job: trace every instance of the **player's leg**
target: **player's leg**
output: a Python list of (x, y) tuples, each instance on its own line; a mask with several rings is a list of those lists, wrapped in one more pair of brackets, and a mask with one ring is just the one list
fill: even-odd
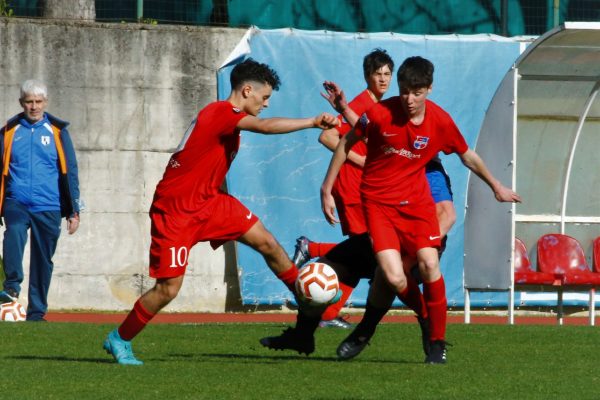
[[(340, 222), (343, 234), (351, 237), (365, 235), (367, 230), (362, 204), (358, 203), (344, 204), (343, 199), (335, 198)], [(319, 326), (326, 327), (336, 327), (348, 329), (352, 326), (340, 316), (341, 310), (349, 298), (353, 290), (353, 287), (344, 287), (343, 294), (339, 301), (329, 306), (322, 315), (322, 320)], [(363, 246), (369, 248), (369, 253), (372, 253), (372, 248), (369, 241), (368, 246)], [(372, 269), (368, 274), (372, 274)], [(323, 249), (322, 243), (320, 248)]]
[(275, 238), (264, 226), (261, 221), (257, 220), (255, 224), (245, 233), (236, 240), (249, 246), (261, 254), (268, 266), (279, 279), (295, 294), (294, 284), (298, 275), (298, 270), (296, 266), (290, 259), (285, 251)]
[(119, 364), (128, 365), (140, 365), (144, 363), (140, 361), (134, 356), (130, 341), (137, 336), (146, 326), (158, 312), (173, 300), (177, 295), (181, 287), (183, 280), (183, 275), (177, 277), (157, 279), (155, 286), (139, 298), (132, 309), (118, 328), (110, 332), (103, 346), (107, 353), (112, 354), (115, 359)]
[(151, 211), (151, 237), (149, 275), (156, 280), (155, 285), (138, 299), (131, 310), (118, 328), (110, 332), (103, 345), (104, 349), (113, 356), (119, 364), (132, 365), (139, 365), (144, 364), (134, 356), (130, 341), (137, 336), (160, 310), (176, 297), (181, 287), (188, 262), (188, 256), (191, 248), (195, 242), (194, 238), (197, 231), (202, 226), (197, 221), (191, 220), (187, 217), (182, 217)]
[[(447, 240), (447, 235), (450, 230), (456, 221), (456, 211), (453, 202), (453, 198), (450, 179), (440, 161), (432, 161), (426, 165), (426, 176), (435, 205), (437, 219), (439, 223), (439, 227), (441, 238), (441, 245), (439, 251), (439, 256), (440, 260), (445, 249)], [(422, 278), (419, 272), (418, 264), (414, 263), (411, 270), (411, 274), (418, 284), (422, 283)]]
[(367, 345), (374, 334), (377, 326), (390, 308), (396, 294), (389, 284), (380, 268), (377, 268), (373, 279), (371, 283), (363, 316), (361, 320), (350, 334), (341, 342), (336, 351), (339, 359), (343, 360), (347, 360), (355, 357), (362, 352)]
[(206, 207), (210, 210), (207, 218), (205, 210), (199, 218), (203, 229), (195, 234), (194, 243), (209, 240), (214, 250), (229, 240), (236, 240), (247, 245), (260, 253), (271, 270), (291, 291), (295, 293), (294, 284), (299, 271), (289, 258), (285, 251), (270, 232), (265, 228), (261, 221), (236, 198), (226, 193), (218, 193)]
[(443, 237), (445, 237), (452, 227), (456, 221), (456, 213), (454, 205), (451, 200), (444, 200), (442, 201), (436, 202), (436, 210), (437, 218), (439, 223), (440, 235)]
[(148, 323), (155, 315), (172, 301), (178, 294), (183, 282), (183, 275), (166, 278), (160, 278), (156, 280), (154, 287), (141, 296), (135, 304), (132, 310), (118, 329), (121, 338), (128, 341), (132, 340)]
[(322, 315), (321, 320), (319, 324), (320, 327), (330, 327), (346, 329), (350, 329), (352, 326), (349, 322), (340, 315), (342, 309), (345, 305), (349, 299), (351, 295), (354, 288), (346, 285), (346, 286), (342, 288), (342, 295), (338, 301), (328, 306), (324, 313)]
[(400, 241), (394, 224), (390, 217), (393, 211), (390, 207), (374, 203), (364, 202), (364, 213), (368, 226), (377, 268), (371, 285), (363, 318), (350, 335), (338, 346), (337, 352), (339, 359), (347, 359), (355, 357), (365, 348), (374, 332), (377, 325), (389, 309), (395, 295), (402, 292), (407, 286), (406, 278), (403, 269), (400, 253)]
[(438, 252), (436, 248), (429, 247), (421, 248), (417, 253), (420, 272), (423, 277), (424, 296), (429, 316), (430, 334), (430, 351), (425, 360), (426, 363), (432, 363), (437, 364), (446, 362), (446, 355), (445, 340), (447, 313), (447, 302), (444, 281), (439, 266)]
[[(371, 278), (376, 265), (376, 261), (372, 251), (370, 239), (367, 234), (351, 237), (340, 243), (324, 257), (317, 260), (329, 265), (336, 271), (340, 285), (342, 291), (351, 290), (356, 286), (361, 278)], [(277, 350), (287, 349), (309, 354), (314, 350), (314, 334), (321, 319), (321, 315), (325, 308), (310, 307), (299, 310), (295, 327), (286, 329), (282, 335), (262, 338), (260, 342), (263, 346)]]
[[(406, 294), (408, 287), (407, 279), (404, 273), (401, 256), (399, 251), (392, 248), (387, 248), (374, 254), (378, 265), (370, 288), (364, 315), (360, 322), (349, 336), (338, 346), (337, 352), (338, 358), (346, 360), (355, 357), (364, 349), (375, 332), (377, 326), (389, 310), (395, 296), (401, 294)], [(391, 244), (385, 247), (391, 247), (396, 246), (395, 244)]]
[(264, 337), (259, 340), (260, 344), (272, 350), (294, 350), (301, 354), (309, 355), (314, 352), (315, 346), (314, 332), (317, 328), (321, 318), (321, 314), (324, 308), (320, 307), (308, 312), (301, 308), (298, 311), (296, 323), (295, 327), (287, 327), (280, 336), (274, 336)]
[(325, 255), (338, 244), (336, 243), (327, 243), (311, 241), (307, 236), (301, 236), (296, 239), (295, 250), (291, 261), (299, 268), (306, 264), (310, 259), (321, 257)]
[[(429, 353), (429, 324), (427, 308), (422, 294), (417, 284), (411, 276), (405, 274), (406, 282), (406, 286), (400, 293), (396, 293), (390, 286), (386, 277), (382, 269), (377, 269), (370, 289), (364, 315), (360, 322), (354, 330), (340, 345), (337, 351), (338, 356), (342, 359), (348, 359), (357, 356), (366, 346), (374, 334), (377, 326), (391, 307), (393, 301), (396, 296), (408, 307), (414, 311), (418, 320), (422, 335), (423, 349), (426, 355)], [(411, 265), (414, 259), (403, 255), (402, 260), (402, 264)]]

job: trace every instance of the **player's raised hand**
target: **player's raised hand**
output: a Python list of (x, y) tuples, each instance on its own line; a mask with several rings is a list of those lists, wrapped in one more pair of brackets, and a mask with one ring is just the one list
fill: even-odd
[(316, 128), (327, 129), (333, 128), (339, 126), (340, 122), (339, 119), (332, 115), (327, 113), (323, 113), (314, 118), (314, 125)]
[(334, 225), (339, 222), (335, 215), (335, 202), (333, 197), (331, 193), (327, 193), (321, 192), (321, 201), (322, 211), (326, 219), (329, 224)]
[(326, 99), (329, 103), (338, 113), (343, 114), (346, 109), (347, 109), (348, 105), (343, 91), (335, 82), (331, 81), (326, 81), (322, 84), (325, 90), (325, 93), (321, 92), (321, 96)]

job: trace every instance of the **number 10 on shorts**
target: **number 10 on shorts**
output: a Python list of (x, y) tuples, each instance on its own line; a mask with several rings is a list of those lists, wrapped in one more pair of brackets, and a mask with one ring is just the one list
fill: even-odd
[(187, 265), (188, 255), (189, 251), (187, 247), (183, 246), (178, 248), (174, 247), (169, 247), (171, 257), (171, 261), (170, 268), (184, 267)]

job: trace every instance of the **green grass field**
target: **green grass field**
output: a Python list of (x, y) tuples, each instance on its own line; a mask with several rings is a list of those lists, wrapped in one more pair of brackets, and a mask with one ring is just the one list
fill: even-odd
[(150, 325), (134, 342), (135, 354), (146, 363), (140, 367), (118, 366), (100, 347), (104, 337), (115, 326), (71, 323), (0, 323), (2, 346), (0, 353), (0, 397), (6, 399), (334, 399), (600, 399), (599, 336), (597, 328), (585, 326), (448, 325), (448, 340), (454, 344), (449, 349), (447, 365), (424, 365), (417, 324), (383, 324), (369, 347), (356, 359), (344, 362), (335, 361), (335, 348), (348, 332), (334, 329), (320, 329), (317, 333), (317, 351), (308, 357), (296, 353), (266, 350), (258, 342), (259, 338), (280, 333), (284, 324), (268, 324)]

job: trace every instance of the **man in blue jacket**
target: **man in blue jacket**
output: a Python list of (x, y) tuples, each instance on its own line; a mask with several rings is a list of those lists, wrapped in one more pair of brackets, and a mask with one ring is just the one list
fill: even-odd
[(47, 310), (47, 297), (53, 269), (53, 257), (60, 233), (62, 216), (67, 219), (68, 234), (74, 234), (79, 225), (79, 187), (77, 163), (72, 141), (66, 128), (69, 124), (45, 112), (48, 101), (46, 84), (36, 80), (27, 80), (22, 84), (19, 99), (23, 112), (11, 118), (1, 130), (0, 150), (2, 170), (0, 182), (0, 211), (6, 226), (3, 244), (3, 255), (5, 279), (0, 296), (0, 302), (17, 301), (24, 277), (23, 268), (24, 249), (28, 238), (28, 229), (31, 233), (29, 285), (27, 315), (27, 321), (43, 321)]

